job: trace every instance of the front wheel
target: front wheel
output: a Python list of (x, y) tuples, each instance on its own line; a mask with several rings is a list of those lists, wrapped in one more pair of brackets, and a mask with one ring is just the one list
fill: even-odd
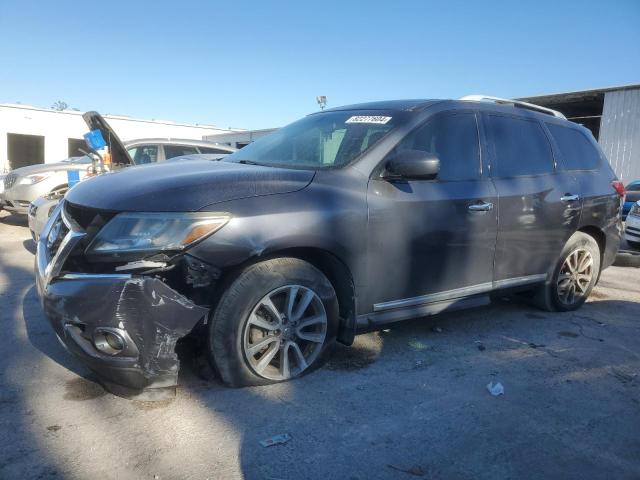
[(570, 311), (575, 310), (582, 306), (591, 293), (599, 275), (601, 258), (599, 246), (593, 237), (583, 232), (575, 232), (566, 243), (550, 279), (542, 286), (536, 294), (535, 301), (538, 306), (549, 311)]
[(317, 363), (327, 344), (335, 337), (338, 320), (338, 303), (334, 289), (326, 277), (317, 269), (305, 261), (294, 258), (276, 258), (255, 264), (245, 269), (223, 294), (213, 315), (209, 332), (209, 354), (224, 383), (234, 386), (260, 385), (289, 380), (304, 373)]

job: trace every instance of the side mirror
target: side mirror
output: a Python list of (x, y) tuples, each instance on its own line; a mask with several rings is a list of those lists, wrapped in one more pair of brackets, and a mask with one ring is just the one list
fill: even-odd
[(440, 169), (440, 161), (437, 155), (431, 153), (418, 150), (404, 150), (391, 157), (387, 162), (385, 168), (389, 175), (385, 176), (397, 176), (410, 179), (433, 179), (437, 177)]

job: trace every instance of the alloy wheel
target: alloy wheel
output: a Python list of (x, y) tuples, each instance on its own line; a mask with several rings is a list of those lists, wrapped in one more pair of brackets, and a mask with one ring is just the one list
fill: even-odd
[(327, 315), (322, 301), (314, 291), (301, 285), (288, 285), (274, 290), (266, 295), (255, 305), (246, 322), (243, 335), (243, 354), (254, 372), (261, 377), (272, 380), (286, 380), (299, 375), (317, 359), (323, 347), (327, 333)]
[(589, 287), (593, 278), (593, 258), (590, 252), (585, 249), (576, 249), (569, 254), (565, 260), (558, 275), (557, 284), (557, 291), (560, 302), (566, 305), (572, 305), (586, 297)]

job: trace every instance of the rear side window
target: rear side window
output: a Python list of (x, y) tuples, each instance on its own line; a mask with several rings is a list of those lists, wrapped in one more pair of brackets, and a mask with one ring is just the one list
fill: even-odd
[(197, 149), (194, 147), (175, 145), (164, 145), (165, 160), (168, 160), (172, 158), (185, 155), (196, 154), (198, 153)]
[(142, 145), (127, 150), (130, 156), (133, 160), (136, 165), (146, 164), (151, 163), (156, 163), (158, 154), (158, 149), (157, 145)]
[(600, 164), (600, 154), (583, 133), (577, 130), (570, 128), (552, 124), (546, 124), (560, 151), (566, 169), (571, 170), (593, 170), (598, 168)]
[(455, 181), (477, 179), (480, 175), (479, 142), (475, 115), (471, 113), (456, 113), (437, 116), (405, 137), (396, 148), (396, 151), (409, 150), (420, 150), (438, 155), (440, 162), (440, 171), (438, 175), (438, 180)]
[(198, 147), (200, 153), (205, 154), (228, 154), (232, 152), (228, 152), (230, 151), (209, 147)]
[(494, 151), (494, 161), (492, 167), (492, 177), (510, 177), (546, 174), (554, 172), (554, 163), (550, 144), (541, 125), (537, 121), (519, 118), (494, 115), (488, 115), (488, 121), (490, 134), (493, 141)]

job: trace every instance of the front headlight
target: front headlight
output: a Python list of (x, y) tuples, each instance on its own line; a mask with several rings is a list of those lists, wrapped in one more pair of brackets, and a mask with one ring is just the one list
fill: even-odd
[(636, 216), (640, 216), (640, 201), (638, 201), (633, 204), (629, 212), (630, 215)]
[(87, 249), (87, 254), (151, 253), (158, 252), (179, 252), (212, 234), (224, 226), (230, 219), (230, 215), (226, 213), (207, 213), (197, 212), (195, 213), (120, 213), (108, 222), (99, 232)]
[(24, 177), (22, 177), (18, 183), (18, 184), (23, 185), (32, 185), (40, 182), (44, 180), (50, 176), (52, 174), (35, 174), (31, 175), (28, 175)]

